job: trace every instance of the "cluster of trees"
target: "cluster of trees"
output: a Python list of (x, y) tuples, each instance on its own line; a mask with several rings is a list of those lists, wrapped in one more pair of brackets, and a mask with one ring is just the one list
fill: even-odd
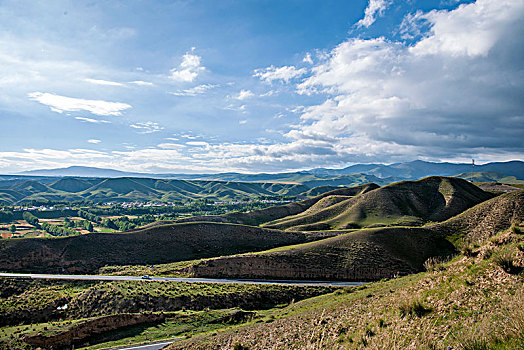
[(129, 219), (126, 215), (116, 219), (107, 219), (102, 222), (103, 226), (113, 229), (121, 231), (126, 231), (156, 221), (156, 219), (153, 215), (147, 214), (131, 219)]
[(14, 219), (14, 215), (12, 211), (7, 210), (4, 210), (0, 211), (0, 222), (10, 222)]
[(42, 229), (46, 232), (54, 236), (64, 236), (75, 235), (79, 233), (73, 229), (59, 226), (47, 223), (48, 222), (43, 222), (41, 225)]
[(99, 223), (100, 223), (104, 220), (99, 216), (94, 214), (88, 211), (82, 210), (78, 210), (78, 216), (88, 220), (92, 222)]
[(83, 220), (73, 221), (66, 217), (64, 220), (64, 227), (69, 228), (76, 228), (74, 227), (86, 229), (87, 231), (92, 232), (94, 231), (94, 228), (91, 222), (87, 220)]
[(28, 211), (25, 211), (23, 214), (23, 219), (31, 225), (35, 227), (36, 228), (40, 228), (39, 221), (39, 219), (34, 215)]

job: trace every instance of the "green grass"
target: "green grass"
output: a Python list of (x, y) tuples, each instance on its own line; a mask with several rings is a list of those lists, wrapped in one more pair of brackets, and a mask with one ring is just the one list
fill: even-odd
[[(448, 262), (442, 263), (443, 269), (368, 284), (362, 287), (341, 289), (336, 292), (301, 301), (280, 309), (267, 310), (250, 323), (212, 335), (199, 336), (173, 345), (172, 349), (190, 348), (195, 349), (214, 348), (212, 344), (220, 344), (223, 348), (239, 343), (250, 348), (285, 347), (291, 344), (295, 348), (337, 348), (360, 349), (364, 342), (371, 348), (416, 348), (420, 349), (435, 348), (476, 348), (472, 346), (485, 344), (489, 349), (512, 349), (521, 347), (524, 342), (524, 312), (522, 308), (524, 297), (522, 276), (502, 274), (494, 261), (495, 257), (507, 250), (515, 252), (516, 246), (524, 241), (522, 236), (506, 231), (511, 240), (506, 239), (504, 245), (493, 247), (494, 255), (486, 259), (458, 256)], [(491, 246), (489, 239), (482, 245)]]

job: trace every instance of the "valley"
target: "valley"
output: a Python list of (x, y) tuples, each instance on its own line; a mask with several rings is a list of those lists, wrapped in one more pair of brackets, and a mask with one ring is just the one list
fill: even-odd
[[(313, 334), (326, 334), (320, 338), (302, 339), (297, 332), (296, 342), (303, 348), (317, 343), (327, 347), (359, 348), (364, 344), (385, 344), (391, 340), (392, 331), (406, 322), (424, 328), (429, 318), (451, 329), (464, 316), (440, 304), (446, 297), (433, 298), (447, 287), (430, 281), (456, 280), (463, 296), (482, 292), (475, 288), (484, 284), (485, 273), (496, 274), (513, 293), (501, 298), (517, 297), (524, 267), (524, 238), (520, 226), (524, 220), (524, 191), (517, 189), (503, 194), (487, 192), (464, 179), (434, 176), (414, 181), (403, 181), (384, 186), (373, 184), (336, 188), (307, 198), (244, 211), (228, 211), (217, 215), (195, 212), (191, 216), (166, 218), (157, 222), (152, 214), (150, 221), (123, 232), (88, 232), (67, 237), (13, 238), (0, 240), (0, 270), (4, 272), (136, 276), (136, 281), (68, 281), (2, 277), (2, 333), (10, 336), (6, 346), (57, 346), (64, 349), (74, 344), (92, 349), (111, 345), (163, 341), (177, 336), (170, 348), (207, 348), (212, 344), (227, 344), (258, 348), (264, 342), (254, 335), (266, 331), (276, 345), (289, 330), (288, 322), (313, 329)], [(339, 286), (250, 284), (248, 280), (342, 281), (369, 282), (361, 286)], [(420, 302), (423, 308), (420, 316), (399, 316), (379, 305), (402, 305), (400, 298)], [(359, 308), (373, 308), (373, 319), (364, 318), (358, 322), (339, 313), (351, 299)], [(173, 277), (236, 279), (247, 283), (237, 284), (168, 282)], [(482, 309), (479, 317), (500, 317), (486, 299), (478, 299)], [(522, 335), (503, 328), (504, 344), (515, 344)], [(86, 208), (82, 214), (92, 222), (107, 209)], [(155, 208), (112, 206), (113, 210), (148, 210)], [(338, 325), (328, 331), (323, 327), (325, 317)], [(498, 262), (509, 253), (511, 257), (510, 267)], [(456, 344), (458, 338), (445, 338), (440, 344)], [(465, 275), (464, 268), (475, 262), (479, 265)], [(436, 320), (437, 315), (455, 315), (449, 320)], [(107, 316), (121, 320), (108, 327)], [(426, 285), (434, 285), (433, 292), (423, 292)], [(122, 215), (131, 221), (140, 216)], [(318, 307), (327, 310), (317, 315)], [(494, 291), (503, 285), (492, 285)]]

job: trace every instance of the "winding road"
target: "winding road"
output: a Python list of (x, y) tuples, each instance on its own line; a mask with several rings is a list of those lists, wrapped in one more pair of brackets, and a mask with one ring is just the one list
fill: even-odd
[(0, 273), (0, 277), (22, 278), (45, 279), (78, 280), (109, 281), (142, 281), (146, 282), (151, 281), (178, 282), (203, 283), (258, 284), (289, 285), (294, 286), (331, 286), (336, 287), (359, 286), (367, 283), (365, 282), (328, 281), (285, 280), (248, 279), (229, 279), (207, 278), (170, 277), (157, 277), (153, 276), (149, 277), (125, 276), (97, 275), (78, 275), (56, 274), (36, 274), (14, 273)]

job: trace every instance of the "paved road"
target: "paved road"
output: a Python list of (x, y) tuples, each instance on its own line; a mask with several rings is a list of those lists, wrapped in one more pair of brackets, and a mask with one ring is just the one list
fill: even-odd
[(334, 286), (338, 287), (353, 286), (359, 286), (365, 284), (365, 282), (324, 281), (310, 281), (288, 280), (268, 280), (228, 279), (198, 278), (172, 277), (152, 277), (145, 279), (141, 277), (131, 276), (119, 276), (97, 275), (76, 275), (54, 274), (33, 274), (11, 273), (0, 273), (0, 277), (17, 277), (22, 278), (45, 279), (83, 280), (116, 281), (160, 281), (179, 282), (202, 283), (222, 283), (245, 284), (274, 284), (281, 285), (304, 286)]
[(123, 348), (118, 349), (120, 350), (158, 350), (163, 348), (172, 343), (174, 342), (172, 341), (168, 341), (170, 342), (166, 342), (151, 344), (146, 345), (134, 346), (121, 349)]

